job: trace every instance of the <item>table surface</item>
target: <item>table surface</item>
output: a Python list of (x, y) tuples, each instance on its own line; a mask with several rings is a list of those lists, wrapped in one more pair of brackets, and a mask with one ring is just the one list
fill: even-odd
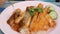
[[(9, 2), (17, 3), (18, 2), (22, 2), (20, 1), (12, 1), (8, 2), (8, 0), (4, 5), (0, 7), (1, 8), (6, 8), (8, 6), (12, 4)], [(52, 3), (60, 7), (60, 2), (49, 2)], [(0, 34), (4, 34), (1, 30), (0, 28)], [(2, 11), (0, 8), (1, 13)]]

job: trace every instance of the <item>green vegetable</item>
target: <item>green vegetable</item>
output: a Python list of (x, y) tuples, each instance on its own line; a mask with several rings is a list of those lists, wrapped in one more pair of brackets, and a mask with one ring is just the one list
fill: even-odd
[(55, 11), (51, 11), (49, 14), (52, 18), (53, 19), (57, 19), (58, 15)]
[(43, 9), (38, 7), (34, 9), (39, 12), (43, 12)]
[(51, 10), (55, 10), (54, 7), (50, 7), (49, 9)]
[(55, 10), (53, 6), (46, 6), (46, 8), (49, 8), (51, 10)]
[(29, 8), (29, 12), (32, 17), (34, 14), (34, 12), (35, 10), (39, 12), (43, 12), (43, 9), (41, 8)]
[(50, 10), (50, 12), (55, 12), (55, 10)]
[(32, 17), (34, 14), (34, 8), (29, 8), (29, 13)]
[(34, 12), (33, 11), (29, 11), (29, 13), (32, 17), (34, 14)]
[(34, 11), (34, 8), (29, 8), (29, 11)]
[(49, 8), (50, 9), (50, 13), (49, 14), (52, 18), (53, 19), (57, 19), (58, 15), (55, 10), (53, 6), (47, 6), (44, 8)]

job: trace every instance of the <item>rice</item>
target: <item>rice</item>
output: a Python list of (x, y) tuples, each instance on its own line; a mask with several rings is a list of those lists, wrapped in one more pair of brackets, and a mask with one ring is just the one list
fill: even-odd
[(40, 31), (35, 34), (47, 34), (47, 32), (45, 31)]
[(29, 30), (26, 28), (22, 28), (20, 31), (21, 34), (29, 34)]
[(21, 34), (47, 34), (47, 32), (46, 31), (42, 31), (34, 32), (29, 32), (28, 28), (22, 28), (20, 31)]

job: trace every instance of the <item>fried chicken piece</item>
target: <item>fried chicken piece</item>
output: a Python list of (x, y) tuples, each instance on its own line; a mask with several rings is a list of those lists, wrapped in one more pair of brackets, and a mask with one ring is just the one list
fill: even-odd
[(31, 17), (29, 13), (26, 13), (26, 16), (24, 20), (25, 20), (25, 27), (27, 27), (27, 29), (30, 25), (31, 19)]
[(24, 12), (21, 12), (21, 10), (19, 8), (15, 10), (15, 11), (7, 21), (7, 22), (13, 30), (17, 31), (18, 33), (20, 30), (20, 28), (24, 26), (23, 18), (24, 16)]
[(18, 24), (21, 20), (21, 18), (22, 20), (25, 14), (24, 12), (23, 12), (19, 9), (17, 9), (15, 15), (15, 23)]
[(43, 9), (43, 4), (40, 3), (39, 2), (38, 7)]
[(38, 12), (36, 12), (32, 19), (32, 21), (30, 27), (30, 31), (35, 32), (37, 31), (37, 22)]
[(53, 28), (56, 26), (56, 22), (54, 20), (50, 23), (50, 27)]

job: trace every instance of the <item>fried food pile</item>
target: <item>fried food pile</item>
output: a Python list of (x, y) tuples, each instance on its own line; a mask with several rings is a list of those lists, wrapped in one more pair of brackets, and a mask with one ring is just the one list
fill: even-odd
[(13, 15), (11, 15), (11, 16), (8, 20), (7, 22), (13, 30), (17, 31), (18, 32), (23, 28), (28, 28), (28, 31), (31, 32), (36, 32), (41, 30), (45, 31), (49, 31), (48, 30), (55, 27), (56, 25), (56, 20), (52, 18), (49, 14), (50, 14), (51, 10), (49, 8), (51, 7), (45, 8), (44, 9), (43, 4), (39, 3), (37, 7), (35, 6), (29, 6), (27, 7), (25, 12), (22, 12), (20, 8), (19, 10), (19, 8), (14, 11)]

